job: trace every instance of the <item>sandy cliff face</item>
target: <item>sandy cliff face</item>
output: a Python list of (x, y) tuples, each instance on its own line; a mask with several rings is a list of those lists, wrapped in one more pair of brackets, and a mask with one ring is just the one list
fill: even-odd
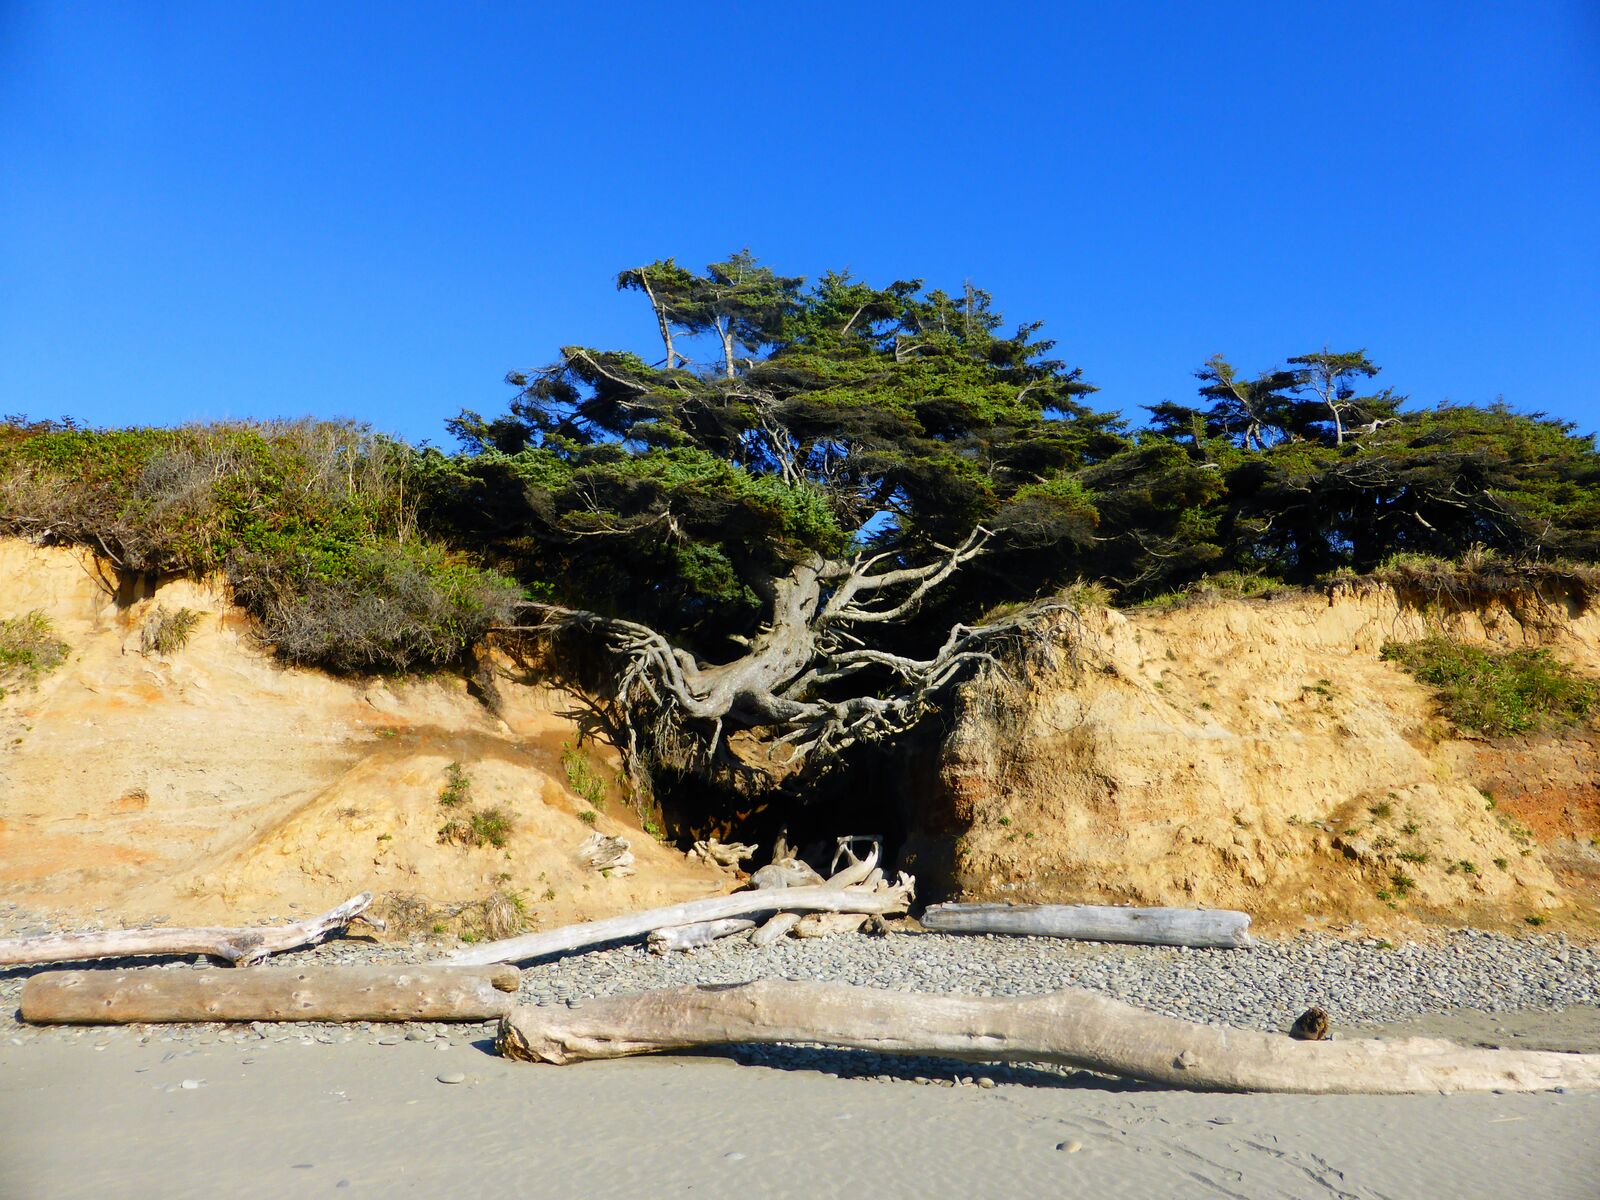
[(1509, 645), (1542, 644), (1587, 671), (1600, 675), (1600, 619), (1546, 611), (1527, 623), (1502, 608), (1442, 617), (1403, 607), (1387, 588), (1255, 602), (1219, 602), (1169, 610), (1087, 613), (1080, 629), (1061, 628), (1060, 651), (1023, 686), (990, 678), (967, 685), (938, 769), (935, 799), (916, 824), (907, 857), (970, 898), (1224, 906), (1252, 911), (1267, 926), (1335, 927), (1358, 918), (1372, 928), (1422, 919), (1522, 927), (1527, 916), (1583, 927), (1594, 924), (1598, 818), (1595, 745), (1583, 737), (1491, 743), (1458, 739), (1436, 715), (1429, 692), (1378, 656), (1384, 640), (1417, 638), (1442, 627), (1457, 637)]
[[(560, 693), (505, 683), (503, 715), (493, 716), (452, 677), (354, 682), (280, 666), (252, 642), (248, 623), (217, 588), (183, 578), (151, 584), (120, 579), (91, 555), (0, 539), (0, 618), (43, 609), (71, 651), (66, 666), (0, 700), (0, 897), (80, 915), (104, 907), (117, 917), (169, 916), (175, 923), (321, 911), (360, 890), (417, 893), (437, 905), (475, 901), (496, 890), (517, 890), (545, 925), (686, 899), (726, 888), (726, 881), (645, 835), (615, 790), (595, 827), (628, 837), (638, 860), (636, 876), (605, 878), (577, 862), (572, 851), (592, 830), (578, 815), (590, 807), (568, 789), (561, 750), (577, 736)], [(451, 762), (459, 762), (470, 779), (472, 806), (504, 805), (517, 824), (505, 849), (441, 845), (439, 795)], [(201, 614), (187, 645), (170, 656), (140, 654), (140, 630), (155, 605)]]

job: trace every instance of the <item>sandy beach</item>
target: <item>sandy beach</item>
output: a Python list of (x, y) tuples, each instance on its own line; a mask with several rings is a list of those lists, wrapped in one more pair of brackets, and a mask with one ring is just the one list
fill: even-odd
[[(677, 1056), (544, 1069), (494, 1057), (487, 1036), (478, 1027), (443, 1050), (434, 1044), (144, 1043), (130, 1030), (91, 1029), (76, 1037), (0, 1046), (0, 1195), (35, 1200), (99, 1197), (498, 1196), (972, 1197), (985, 1195), (1446, 1197), (1590, 1197), (1600, 1165), (1600, 1094), (1371, 1097), (1303, 1097), (1190, 1094), (1041, 1072), (990, 1088), (844, 1078), (835, 1073), (843, 1055), (817, 1052), (815, 1069), (744, 1065), (722, 1055)], [(1600, 1032), (1600, 1013), (1435, 1016), (1393, 1031), (1452, 1034), (1467, 1042), (1496, 1023), (1521, 1046), (1593, 1047)]]

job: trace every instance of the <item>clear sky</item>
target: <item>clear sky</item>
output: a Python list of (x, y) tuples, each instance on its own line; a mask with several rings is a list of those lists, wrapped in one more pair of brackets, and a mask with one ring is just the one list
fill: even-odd
[(669, 255), (699, 266), (745, 244), (786, 274), (845, 267), (876, 283), (904, 277), (987, 287), (1010, 319), (1039, 319), (1115, 408), (1193, 397), (1193, 368), (1219, 350), (1250, 372), (1312, 349), (1367, 347), (1390, 385), (1422, 402), (1495, 400), (1600, 425), (1600, 0), (1420, 3), (693, 3), (359, 4), (0, 3), (0, 410), (122, 424), (270, 415), (341, 415), (443, 442), (442, 420), (462, 407), (500, 408), (505, 370), (547, 362), (562, 343), (652, 349), (654, 328), (639, 298), (613, 290), (617, 270)]

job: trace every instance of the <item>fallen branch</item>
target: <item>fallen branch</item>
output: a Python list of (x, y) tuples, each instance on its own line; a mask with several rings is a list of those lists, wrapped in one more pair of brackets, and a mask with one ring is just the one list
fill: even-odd
[(510, 966), (475, 968), (406, 965), (402, 966), (326, 966), (299, 968), (268, 968), (247, 972), (221, 970), (46, 971), (27, 980), (21, 993), (21, 1015), (28, 1022), (90, 1024), (237, 1021), (469, 1021), (504, 1016), (514, 1004), (520, 974)]
[(936, 932), (1061, 937), (1094, 941), (1201, 947), (1244, 948), (1255, 944), (1248, 932), (1251, 916), (1238, 911), (1079, 905), (940, 904), (929, 907), (920, 920), (923, 926)]
[(284, 925), (252, 928), (142, 929), (54, 934), (25, 938), (0, 939), (0, 966), (29, 965), (110, 958), (202, 954), (221, 959), (235, 966), (250, 966), (274, 954), (316, 943), (331, 932), (344, 927), (364, 914), (374, 897), (365, 891), (319, 917)]
[(519, 962), (599, 944), (642, 936), (656, 930), (776, 911), (837, 911), (884, 914), (906, 912), (914, 893), (914, 880), (903, 873), (894, 886), (879, 880), (870, 884), (835, 886), (834, 880), (869, 880), (876, 870), (875, 854), (842, 870), (826, 885), (752, 890), (481, 944), (446, 955), (444, 962), (477, 965), (499, 962)]
[(1079, 989), (1023, 998), (918, 995), (829, 983), (766, 980), (742, 984), (688, 987), (586, 1001), (576, 1007), (516, 1007), (502, 1019), (496, 1046), (507, 1058), (557, 1064), (711, 1045), (803, 1042), (889, 1053), (995, 1061), (1056, 1062), (1086, 1070), (1192, 1090), (1288, 1092), (1315, 1094), (1514, 1091), (1600, 1087), (1600, 1055), (1466, 1048), (1438, 1039), (1299, 1041), (1286, 1036), (1175, 1020)]

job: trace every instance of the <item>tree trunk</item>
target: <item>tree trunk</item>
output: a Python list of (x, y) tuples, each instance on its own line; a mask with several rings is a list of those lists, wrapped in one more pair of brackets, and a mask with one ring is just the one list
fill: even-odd
[(1327, 1094), (1546, 1090), (1555, 1087), (1600, 1087), (1600, 1055), (1472, 1049), (1437, 1039), (1300, 1041), (1281, 1035), (1180, 1021), (1078, 989), (1025, 998), (913, 995), (841, 984), (766, 980), (745, 984), (690, 987), (586, 1001), (574, 1008), (517, 1006), (502, 1020), (496, 1046), (508, 1058), (557, 1064), (710, 1045), (801, 1042), (922, 1056), (932, 1055), (983, 1061), (1059, 1062), (1082, 1069), (1192, 1090), (1289, 1092)]
[(894, 886), (875, 879), (876, 858), (875, 854), (840, 871), (825, 885), (805, 887), (761, 889), (730, 894), (478, 945), (452, 953), (441, 961), (472, 965), (525, 961), (608, 942), (638, 937), (659, 929), (778, 911), (840, 911), (867, 914), (904, 913), (914, 895), (914, 880), (903, 874)]
[(203, 954), (222, 959), (236, 966), (253, 965), (276, 953), (315, 943), (334, 930), (344, 927), (363, 914), (373, 901), (372, 893), (361, 893), (321, 916), (284, 925), (250, 928), (161, 929), (157, 928), (81, 933), (53, 934), (27, 938), (0, 939), (0, 966), (27, 965), (122, 957)]
[(471, 1021), (503, 1016), (514, 1004), (520, 974), (510, 966), (475, 968), (406, 965), (402, 966), (332, 966), (264, 969), (247, 972), (224, 970), (154, 970), (45, 972), (26, 980), (21, 997), (21, 1016), (28, 1022), (93, 1024), (246, 1021)]
[(1247, 930), (1252, 919), (1245, 913), (1229, 910), (1206, 910), (1078, 905), (1067, 906), (1049, 905), (945, 904), (931, 906), (920, 919), (924, 927), (937, 932), (1061, 937), (1094, 941), (1200, 947), (1240, 948), (1255, 945)]

